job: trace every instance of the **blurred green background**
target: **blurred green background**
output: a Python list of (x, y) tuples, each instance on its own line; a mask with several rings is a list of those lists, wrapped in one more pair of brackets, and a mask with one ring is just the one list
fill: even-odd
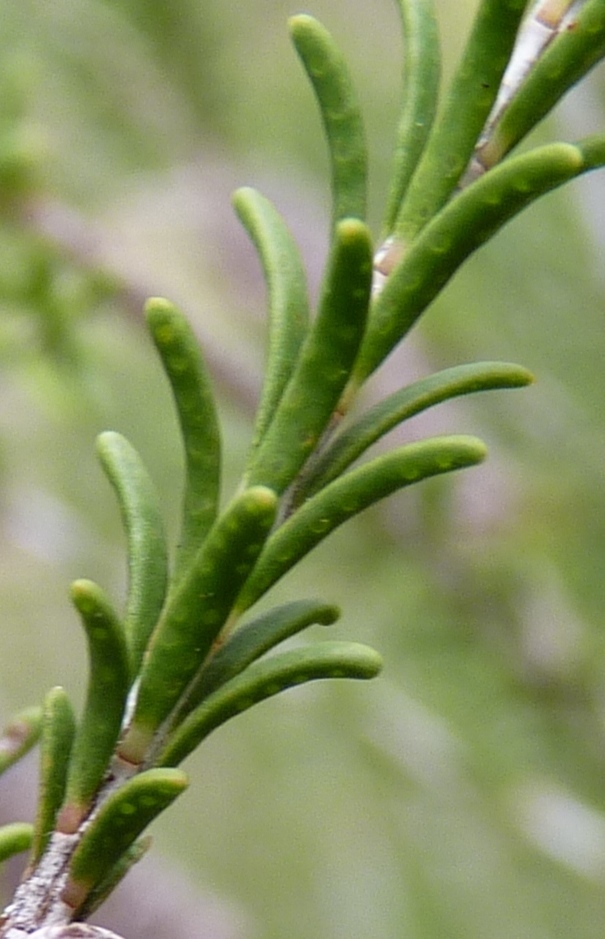
[[(605, 918), (605, 329), (604, 232), (605, 176), (546, 197), (471, 259), (369, 391), (375, 395), (436, 368), (479, 359), (511, 359), (535, 371), (537, 385), (517, 393), (492, 393), (441, 408), (403, 433), (476, 432), (488, 442), (491, 459), (480, 468), (403, 493), (336, 533), (272, 593), (275, 601), (314, 594), (342, 604), (344, 615), (331, 634), (374, 644), (386, 658), (385, 675), (370, 684), (316, 684), (275, 699), (224, 727), (188, 763), (193, 786), (155, 827), (156, 851), (171, 857), (202, 890), (238, 910), (245, 939), (389, 939), (601, 937)], [(141, 305), (146, 296), (164, 294), (188, 311), (207, 352), (219, 392), (226, 454), (226, 497), (242, 467), (263, 359), (263, 285), (256, 259), (230, 208), (229, 194), (237, 185), (254, 184), (276, 201), (301, 242), (314, 290), (320, 277), (329, 215), (325, 151), (314, 102), (287, 36), (286, 17), (300, 9), (283, 0), (222, 3), (218, 0), (0, 0), (0, 482), (2, 653), (0, 657), (0, 709), (4, 715), (35, 701), (58, 682), (81, 702), (86, 677), (84, 640), (66, 597), (70, 580), (85, 575), (102, 583), (118, 601), (124, 590), (124, 548), (116, 506), (94, 458), (94, 436), (108, 427), (129, 435), (149, 465), (165, 499), (167, 524), (174, 530), (182, 462), (167, 387), (142, 326)], [(371, 220), (378, 235), (400, 93), (400, 43), (396, 8), (390, 0), (315, 0), (305, 8), (326, 23), (347, 55), (364, 103), (372, 161)], [(541, 139), (575, 136), (604, 128), (602, 69), (536, 135)], [(444, 0), (438, 4), (447, 75), (461, 47), (476, 3)]]

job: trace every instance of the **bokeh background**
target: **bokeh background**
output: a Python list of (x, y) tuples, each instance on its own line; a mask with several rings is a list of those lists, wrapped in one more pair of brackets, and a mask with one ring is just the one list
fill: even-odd
[[(370, 397), (437, 368), (478, 359), (517, 360), (534, 371), (537, 384), (520, 392), (494, 392), (440, 409), (404, 430), (405, 436), (444, 431), (477, 433), (489, 443), (490, 459), (482, 467), (402, 493), (337, 532), (271, 594), (275, 601), (313, 594), (340, 603), (344, 615), (331, 634), (369, 642), (385, 655), (385, 674), (371, 684), (321, 683), (289, 693), (254, 709), (215, 734), (187, 764), (192, 788), (155, 827), (154, 859), (116, 905), (125, 936), (260, 939), (481, 939), (597, 939), (605, 921), (605, 283), (605, 177), (596, 175), (542, 200), (470, 260), (367, 392)], [(3, 716), (40, 699), (50, 686), (61, 683), (81, 703), (86, 679), (85, 644), (66, 592), (74, 577), (91, 576), (121, 600), (125, 579), (124, 546), (115, 502), (94, 458), (95, 434), (110, 427), (128, 435), (147, 461), (165, 500), (167, 525), (174, 533), (181, 477), (181, 456), (167, 387), (142, 324), (143, 298), (164, 294), (188, 311), (212, 365), (224, 428), (226, 498), (241, 471), (263, 364), (264, 290), (257, 261), (229, 205), (236, 186), (252, 183), (274, 199), (300, 240), (314, 291), (321, 276), (330, 210), (325, 149), (312, 95), (287, 37), (286, 19), (300, 8), (284, 0), (113, 0), (0, 0), (0, 609), (0, 711)], [(400, 42), (397, 12), (391, 0), (313, 0), (305, 9), (325, 22), (347, 55), (365, 108), (372, 164), (371, 221), (378, 235), (400, 95)], [(598, 69), (533, 139), (569, 139), (604, 128), (605, 75)], [(476, 2), (439, 0), (446, 77), (462, 47)], [(32, 811), (34, 760), (20, 773), (9, 774), (0, 794), (0, 815), (7, 820)]]

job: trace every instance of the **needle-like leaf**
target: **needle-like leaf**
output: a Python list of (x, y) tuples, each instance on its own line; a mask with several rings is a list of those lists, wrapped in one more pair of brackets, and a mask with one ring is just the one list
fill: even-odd
[(217, 688), (223, 685), (272, 648), (313, 624), (332, 625), (340, 614), (339, 608), (317, 600), (299, 600), (271, 609), (237, 628), (222, 644), (199, 673), (197, 680), (188, 690), (185, 709), (180, 713), (188, 713)]
[(270, 537), (256, 566), (235, 604), (236, 613), (241, 613), (255, 602), (282, 576), (338, 526), (389, 494), (428, 477), (479, 463), (486, 457), (485, 445), (475, 437), (463, 436), (446, 436), (413, 443), (381, 456), (350, 471), (327, 486), (297, 509)]
[(0, 827), (0, 864), (14, 855), (28, 850), (32, 844), (33, 836), (33, 827), (30, 823), (20, 822), (5, 825)]
[(403, 58), (402, 106), (393, 157), (393, 167), (384, 226), (385, 236), (392, 233), (400, 207), (425, 146), (436, 113), (440, 78), (441, 61), (437, 23), (433, 0), (397, 0), (402, 22), (404, 47)]
[(312, 451), (329, 422), (348, 379), (360, 345), (366, 323), (371, 283), (372, 257), (370, 237), (365, 225), (356, 219), (346, 219), (337, 225), (334, 244), (322, 291), (318, 315), (304, 343), (296, 366), (271, 423), (248, 471), (248, 485), (266, 485), (281, 494), (293, 480)]
[(565, 94), (574, 85), (605, 57), (605, 0), (588, 0), (579, 13), (571, 29), (565, 29), (556, 37), (538, 61), (533, 66), (527, 78), (505, 111), (485, 144), (481, 148), (479, 156), (482, 166), (487, 169), (496, 164), (539, 123)]
[(213, 394), (206, 368), (195, 334), (185, 317), (169, 301), (154, 297), (146, 303), (146, 311), (148, 326), (172, 388), (184, 444), (186, 475), (182, 515), (182, 526), (171, 589), (175, 587), (194, 559), (201, 543), (215, 520), (218, 509), (220, 478), (220, 435)]
[(350, 385), (345, 395), (346, 401), (406, 334), (468, 256), (488, 240), (508, 221), (543, 194), (600, 164), (597, 144), (591, 145), (590, 157), (582, 152), (589, 142), (581, 142), (575, 145), (560, 143), (539, 147), (519, 156), (511, 157), (481, 177), (457, 196), (429, 223), (403, 256), (387, 280), (374, 305)]
[(513, 47), (518, 27), (526, 5), (526, 0), (481, 0), (469, 39), (445, 100), (433, 124), (429, 139), (395, 223), (395, 235), (406, 245), (413, 241), (417, 234), (439, 211), (449, 198), (466, 167), (498, 93), (498, 89)]
[(44, 852), (55, 826), (57, 816), (65, 797), (68, 771), (76, 725), (74, 714), (69, 698), (63, 688), (55, 687), (47, 695), (44, 703), (41, 745), (39, 792), (36, 817), (34, 842), (32, 848), (32, 863), (38, 861)]
[(272, 419), (296, 363), (301, 345), (307, 333), (309, 322), (309, 307), (305, 274), (297, 246), (284, 221), (270, 202), (252, 188), (238, 189), (233, 198), (234, 206), (240, 219), (253, 240), (262, 264), (268, 292), (269, 346), (261, 400), (257, 411), (250, 460)]
[(181, 771), (170, 769), (151, 769), (126, 781), (106, 798), (80, 840), (70, 862), (69, 878), (63, 891), (62, 900), (77, 914), (88, 898), (92, 890), (101, 884), (151, 821), (167, 807), (188, 785), (187, 776)]
[(6, 726), (0, 731), (0, 775), (25, 755), (37, 742), (41, 734), (42, 722), (42, 707), (35, 706), (26, 709), (14, 716)]
[(297, 494), (302, 501), (342, 474), (347, 468), (373, 444), (397, 425), (429, 408), (452, 398), (485, 390), (522, 387), (532, 383), (533, 377), (530, 372), (518, 365), (500, 362), (478, 362), (446, 369), (415, 382), (389, 395), (338, 433), (318, 458)]
[(114, 432), (106, 432), (97, 437), (97, 451), (103, 467), (117, 495), (127, 538), (129, 583), (124, 625), (124, 630), (129, 652), (132, 677), (137, 674), (150, 635), (157, 621), (165, 597), (168, 573), (167, 549), (158, 495), (152, 480), (134, 447), (122, 436)]
[(291, 650), (254, 663), (207, 698), (183, 723), (171, 738), (159, 759), (160, 766), (175, 766), (194, 750), (214, 729), (261, 701), (294, 686), (318, 679), (333, 678), (347, 678), (368, 679), (376, 676), (382, 668), (382, 659), (376, 651), (358, 643), (332, 641)]
[(365, 219), (367, 178), (367, 152), (362, 117), (346, 62), (328, 31), (314, 18), (304, 13), (291, 18), (289, 22), (292, 39), (314, 89), (319, 106), (329, 147), (332, 179), (333, 225), (345, 218)]
[(104, 776), (119, 734), (130, 681), (130, 671), (128, 653), (121, 624), (104, 592), (90, 580), (77, 580), (72, 585), (71, 598), (80, 615), (86, 633), (89, 657), (89, 681), (83, 716), (76, 731), (68, 772), (65, 802), (58, 817), (57, 828), (64, 833), (73, 833), (79, 826), (90, 807), (98, 787)]
[(179, 588), (171, 597), (153, 634), (141, 674), (134, 718), (118, 750), (122, 758), (136, 764), (141, 762), (157, 728), (168, 718), (204, 661), (223, 626), (238, 593), (253, 567), (274, 522), (278, 500), (272, 491), (264, 487), (252, 487), (239, 494), (214, 525)]
[(131, 869), (146, 853), (152, 845), (152, 836), (146, 835), (134, 842), (124, 853), (116, 863), (88, 894), (85, 901), (78, 910), (78, 917), (83, 921), (89, 918), (108, 897), (121, 882)]

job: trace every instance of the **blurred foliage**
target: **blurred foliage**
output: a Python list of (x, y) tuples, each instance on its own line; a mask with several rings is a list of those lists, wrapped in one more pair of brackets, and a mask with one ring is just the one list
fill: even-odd
[[(387, 663), (385, 677), (368, 686), (304, 688), (229, 725), (188, 762), (193, 787), (158, 827), (158, 841), (205, 885), (243, 905), (250, 918), (250, 937), (438, 937), (597, 937), (605, 914), (605, 588), (604, 287), (597, 222), (605, 200), (603, 176), (547, 197), (469, 261), (377, 383), (478, 358), (519, 360), (538, 376), (534, 389), (455, 404), (457, 428), (481, 435), (490, 445), (491, 460), (459, 479), (425, 483), (418, 495), (402, 494), (333, 535), (271, 598), (277, 602), (310, 592), (342, 604), (346, 634), (379, 647)], [(124, 579), (119, 518), (93, 454), (94, 437), (107, 427), (127, 434), (152, 468), (164, 500), (176, 507), (181, 463), (167, 389), (139, 321), (143, 297), (161, 293), (184, 306), (200, 333), (222, 394), (229, 478), (240, 468), (263, 357), (262, 280), (227, 201), (234, 186), (253, 182), (270, 195), (292, 223), (316, 283), (326, 242), (325, 160), (317, 117), (285, 30), (288, 3), (124, 0), (3, 0), (0, 45), (0, 482), (2, 646), (0, 703), (6, 715), (40, 699), (48, 687), (69, 677), (69, 692), (82, 695), (84, 648), (65, 587), (75, 577), (93, 576), (121, 595)], [(373, 164), (373, 219), (381, 214), (399, 90), (396, 14), (389, 2), (316, 0), (313, 9), (345, 48), (365, 106)], [(440, 20), (448, 58), (454, 59), (474, 4), (441, 0)], [(598, 72), (574, 98), (574, 114), (586, 115), (585, 133), (603, 127), (603, 77)]]

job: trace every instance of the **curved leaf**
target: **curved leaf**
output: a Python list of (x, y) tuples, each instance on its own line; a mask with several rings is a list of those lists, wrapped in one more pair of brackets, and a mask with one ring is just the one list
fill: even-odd
[(433, 0), (397, 0), (402, 22), (404, 46), (403, 55), (403, 80), (402, 85), (403, 103), (397, 131), (390, 188), (384, 225), (386, 234), (390, 234), (393, 230), (400, 207), (422, 153), (432, 126), (437, 106), (441, 62), (437, 22)]
[(58, 830), (69, 834), (76, 831), (89, 809), (97, 789), (103, 778), (120, 732), (129, 683), (130, 672), (127, 649), (120, 622), (102, 589), (90, 580), (77, 580), (72, 584), (71, 598), (80, 615), (87, 637), (89, 660), (89, 677), (86, 701), (82, 718), (76, 731), (68, 773), (65, 802), (61, 810), (57, 823)]
[(303, 14), (290, 18), (289, 23), (292, 39), (314, 89), (319, 106), (329, 147), (332, 179), (333, 221), (334, 226), (339, 220), (352, 217), (364, 219), (366, 210), (367, 169), (367, 150), (361, 113), (346, 63), (330, 34), (319, 22), (309, 15)]
[(269, 296), (269, 347), (261, 400), (256, 417), (251, 457), (257, 447), (271, 421), (296, 362), (300, 348), (308, 329), (309, 307), (305, 274), (298, 249), (284, 221), (270, 202), (253, 189), (247, 187), (235, 191), (233, 203), (239, 217), (249, 234), (259, 254), (263, 268)]
[(583, 162), (583, 167), (585, 171), (603, 167), (605, 164), (605, 135), (599, 134), (588, 137), (576, 142), (575, 144), (582, 154)]
[(335, 480), (297, 509), (270, 537), (250, 577), (236, 601), (235, 610), (240, 613), (247, 609), (304, 556), (337, 527), (369, 506), (397, 490), (428, 477), (479, 463), (485, 458), (486, 449), (483, 443), (475, 437), (463, 436), (445, 436), (410, 444), (368, 462)]
[(0, 827), (0, 863), (15, 855), (28, 850), (32, 844), (33, 836), (33, 825), (23, 822), (15, 822)]
[(429, 139), (398, 215), (394, 228), (398, 239), (406, 245), (413, 241), (417, 234), (444, 206), (467, 166), (477, 141), (495, 101), (501, 80), (512, 51), (517, 31), (527, 0), (481, 0), (469, 39), (445, 100), (433, 124)]
[(160, 765), (173, 766), (179, 763), (188, 755), (217, 727), (263, 700), (292, 687), (314, 680), (328, 678), (345, 678), (368, 679), (375, 677), (382, 669), (382, 659), (376, 651), (362, 644), (333, 641), (291, 650), (254, 663), (207, 698), (183, 723), (173, 735), (159, 759)]
[(541, 56), (560, 32), (568, 28), (572, 28), (579, 8), (586, 0), (566, 0), (534, 0), (521, 24), (513, 50), (501, 83), (495, 103), (475, 147), (473, 157), (464, 175), (459, 183), (459, 188), (464, 188), (489, 168), (482, 160), (481, 154), (505, 112)]
[(314, 463), (299, 492), (302, 501), (339, 476), (374, 443), (400, 423), (440, 403), (455, 397), (486, 390), (522, 387), (531, 383), (534, 379), (530, 372), (518, 365), (499, 362), (481, 362), (449, 368), (417, 381), (393, 393), (380, 401), (364, 414), (338, 433)]
[(300, 468), (313, 450), (330, 420), (349, 375), (359, 349), (366, 321), (371, 284), (372, 262), (370, 237), (364, 224), (354, 219), (346, 219), (337, 225), (334, 244), (322, 292), (318, 316), (303, 346), (296, 366), (269, 427), (248, 472), (248, 484), (267, 485), (280, 494), (293, 481)]
[(332, 625), (340, 615), (338, 607), (316, 600), (299, 600), (274, 608), (237, 628), (223, 643), (204, 666), (195, 682), (188, 691), (185, 708), (179, 714), (188, 713), (217, 688), (225, 684), (258, 658), (275, 646), (313, 624)]
[(42, 727), (42, 707), (34, 706), (24, 710), (13, 717), (0, 733), (0, 775), (25, 755), (37, 742), (40, 736)]
[(588, 0), (578, 14), (571, 29), (563, 30), (552, 42), (535, 65), (477, 155), (484, 169), (488, 169), (500, 160), (525, 137), (528, 132), (540, 122), (566, 93), (574, 85), (605, 57), (605, 3), (601, 0)]
[(32, 848), (32, 862), (38, 861), (46, 848), (56, 824), (57, 816), (65, 797), (69, 764), (76, 727), (75, 717), (69, 698), (63, 688), (55, 687), (47, 694), (44, 704), (41, 744), (39, 792), (36, 817), (34, 842)]
[(212, 528), (187, 576), (169, 601), (153, 635), (141, 674), (135, 713), (130, 727), (119, 748), (120, 757), (136, 765), (141, 762), (157, 728), (168, 718), (204, 661), (223, 626), (238, 593), (253, 567), (274, 522), (277, 505), (276, 494), (264, 487), (252, 487), (237, 496)]
[(124, 625), (124, 630), (130, 658), (132, 677), (137, 673), (150, 635), (158, 619), (165, 597), (168, 573), (168, 560), (164, 529), (157, 492), (149, 475), (137, 452), (127, 439), (115, 432), (106, 432), (97, 437), (97, 451), (104, 470), (117, 494), (128, 545), (128, 565), (129, 583)]
[(495, 234), (503, 225), (540, 196), (597, 165), (584, 158), (581, 142), (576, 145), (559, 143), (538, 147), (525, 154), (507, 159), (464, 190), (439, 213), (409, 248), (390, 275), (372, 310), (366, 333), (342, 407), (346, 408), (346, 401), (406, 334), (468, 256)]
[(173, 802), (176, 797), (184, 791), (188, 784), (187, 776), (179, 770), (167, 769), (151, 769), (126, 781), (106, 798), (82, 836), (70, 862), (69, 877), (61, 898), (77, 915), (93, 889), (101, 884), (150, 822)]
[(105, 901), (121, 882), (135, 864), (144, 856), (151, 846), (152, 842), (152, 837), (148, 835), (141, 838), (133, 843), (124, 853), (116, 863), (92, 889), (88, 894), (85, 901), (78, 909), (78, 918), (83, 921), (92, 915)]
[(220, 478), (220, 435), (213, 394), (205, 365), (197, 340), (187, 319), (168, 301), (160, 298), (153, 298), (148, 301), (145, 308), (149, 328), (171, 386), (177, 410), (184, 445), (186, 474), (182, 514), (182, 525), (172, 583), (173, 588), (193, 561), (201, 543), (214, 521), (218, 510)]

